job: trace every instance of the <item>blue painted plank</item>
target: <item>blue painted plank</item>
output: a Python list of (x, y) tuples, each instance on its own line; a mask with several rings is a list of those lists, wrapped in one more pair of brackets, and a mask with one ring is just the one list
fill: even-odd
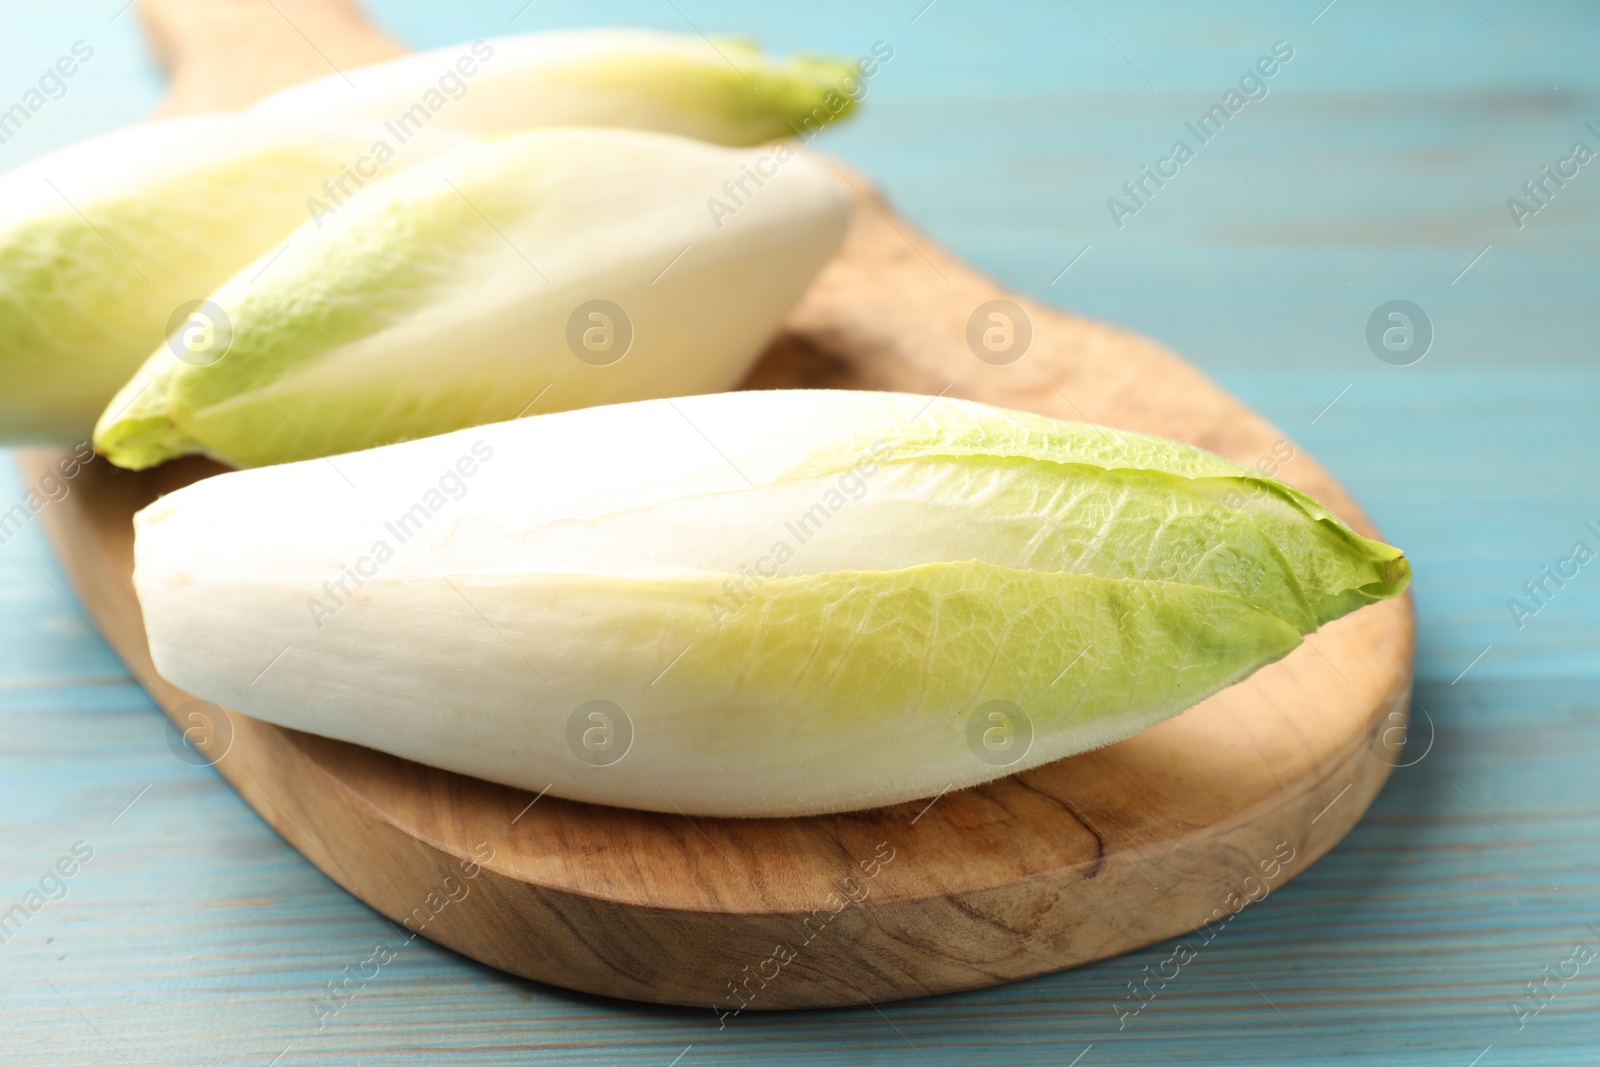
[[(1305, 3), (974, 5), (954, 1), (753, 6), (722, 0), (602, 3), (386, 0), (374, 6), (385, 23), (419, 48), (520, 29), (608, 23), (753, 34), (777, 48), (861, 53), (880, 39), (895, 47), (857, 122), (818, 141), (873, 174), (924, 230), (1018, 290), (1146, 331), (1195, 360), (1333, 470), (1414, 560), (1420, 627), (1418, 714), (1434, 741), (1419, 764), (1399, 770), (1366, 819), (1332, 855), (1221, 931), (1135, 1016), (1126, 984), (1172, 957), (1176, 942), (1079, 970), (985, 991), (875, 1009), (742, 1017), (722, 1031), (707, 1013), (622, 1004), (516, 981), (416, 941), (320, 1030), (312, 1006), (320, 989), (396, 932), (285, 846), (212, 772), (173, 757), (164, 720), (75, 611), (35, 524), (0, 546), (0, 905), (22, 899), (77, 842), (94, 855), (0, 952), (0, 1046), (6, 1063), (427, 1063), (680, 1064), (1018, 1064), (1252, 1063), (1563, 1064), (1588, 1060), (1600, 1041), (1600, 962), (1585, 965), (1533, 1015), (1524, 985), (1600, 939), (1600, 788), (1591, 769), (1600, 758), (1600, 569), (1586, 568), (1519, 624), (1506, 604), (1600, 525), (1600, 373), (1591, 360), (1599, 321), (1600, 164), (1586, 167), (1519, 229), (1504, 201), (1600, 122), (1600, 16), (1582, 2)], [(78, 39), (96, 49), (85, 69), (0, 150), (0, 168), (142, 116), (162, 89), (121, 0), (64, 0), (48, 8), (0, 0), (0, 108)], [(1279, 39), (1296, 49), (1268, 87), (1118, 228), (1105, 205)], [(1364, 337), (1374, 307), (1398, 296), (1422, 305), (1437, 334), (1426, 359), (1407, 367), (1379, 362)], [(0, 463), (0, 510), (25, 488)]]

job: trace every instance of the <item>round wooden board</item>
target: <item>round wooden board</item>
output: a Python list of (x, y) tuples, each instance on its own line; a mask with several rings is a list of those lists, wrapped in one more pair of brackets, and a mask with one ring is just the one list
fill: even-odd
[[(231, 714), (200, 739), (205, 753), (258, 813), (323, 871), (389, 918), (469, 956), (518, 975), (598, 994), (735, 1011), (864, 1003), (986, 986), (1119, 954), (1220, 920), (1280, 886), (1331, 848), (1358, 820), (1398, 759), (1411, 683), (1415, 623), (1409, 598), (1372, 606), (1326, 627), (1292, 655), (1174, 719), (1117, 744), (983, 786), (897, 807), (803, 819), (717, 820), (611, 809), (525, 793)], [(861, 198), (849, 239), (747, 381), (746, 387), (847, 387), (940, 393), (1187, 440), (1244, 463), (1284, 455), (1283, 435), (1169, 352), (1141, 337), (1009, 294), (924, 239), (853, 174)], [(176, 75), (169, 110), (240, 105), (282, 85), (399, 51), (342, 1), (145, 0), (145, 23)], [(41, 518), (95, 625), (169, 713), (192, 699), (154, 674), (131, 581), (132, 513), (159, 494), (219, 470), (195, 460), (134, 476), (94, 460)], [(991, 299), (1013, 300), (1032, 325), (1031, 347), (1008, 366), (978, 360), (966, 338), (973, 311)], [(1278, 472), (1372, 535), (1360, 508), (1299, 449)], [(56, 460), (54, 452), (26, 452), (20, 463), (30, 485)]]

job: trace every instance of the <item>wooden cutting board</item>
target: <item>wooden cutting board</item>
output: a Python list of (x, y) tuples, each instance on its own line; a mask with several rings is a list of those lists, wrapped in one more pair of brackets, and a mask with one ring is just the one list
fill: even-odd
[[(131, 581), (132, 513), (158, 495), (220, 469), (197, 460), (132, 475), (95, 460), (41, 517), (93, 622), (189, 738), (267, 822), (339, 884), (397, 923), (487, 964), (529, 978), (600, 994), (704, 1007), (719, 1012), (851, 1004), (981, 987), (1112, 956), (1216, 922), (1265, 897), (1330, 849), (1355, 824), (1400, 758), (1412, 675), (1415, 621), (1409, 598), (1372, 606), (1326, 627), (1292, 655), (1176, 718), (1125, 741), (981, 787), (891, 808), (803, 819), (725, 820), (627, 811), (541, 797), (256, 721), (194, 700), (154, 674)], [(860, 198), (850, 237), (747, 381), (746, 387), (849, 387), (938, 393), (1184, 439), (1247, 464), (1265, 463), (1370, 535), (1376, 532), (1349, 496), (1283, 435), (1170, 352), (1139, 336), (1010, 294), (928, 241), (856, 175)], [(156, 51), (174, 72), (167, 113), (242, 106), (277, 88), (402, 51), (345, 0), (145, 0), (141, 9)], [(57, 459), (36, 451), (20, 459), (30, 485)]]

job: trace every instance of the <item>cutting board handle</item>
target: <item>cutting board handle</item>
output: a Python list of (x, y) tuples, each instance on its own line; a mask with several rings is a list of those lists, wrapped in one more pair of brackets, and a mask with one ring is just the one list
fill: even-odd
[(159, 115), (242, 109), (280, 88), (403, 54), (403, 45), (371, 23), (356, 0), (140, 0), (139, 8), (151, 48), (171, 77), (168, 94), (158, 111)]

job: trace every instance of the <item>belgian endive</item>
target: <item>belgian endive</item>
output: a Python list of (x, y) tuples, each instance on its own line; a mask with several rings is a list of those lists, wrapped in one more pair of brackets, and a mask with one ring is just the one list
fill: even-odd
[(856, 63), (820, 57), (768, 58), (750, 41), (631, 29), (589, 29), (527, 34), (459, 45), (348, 70), (280, 92), (254, 106), (255, 113), (282, 119), (340, 119), (361, 122), (374, 136), (401, 142), (425, 126), (450, 127), (492, 135), (552, 125), (615, 126), (674, 133), (729, 145), (745, 145), (808, 134), (849, 113), (881, 63), (892, 58), (894, 49), (883, 43)]
[[(307, 201), (370, 147), (367, 139), (314, 126), (292, 128), (236, 115), (206, 115), (142, 124), (83, 142), (0, 176), (0, 443), (83, 442), (106, 403), (175, 325), (186, 325), (186, 308), (282, 239), (307, 217)], [(384, 161), (397, 167), (438, 145), (438, 138), (415, 142)]]
[(337, 458), (221, 475), (173, 493), (138, 514), (135, 581), (158, 671), (191, 693), (255, 716), (476, 776), (579, 800), (688, 814), (776, 816), (865, 808), (935, 795), (1105, 744), (1172, 715), (1293, 650), (1318, 625), (1405, 589), (1410, 569), (1400, 550), (1357, 535), (1314, 501), (1280, 482), (1188, 446), (959, 401), (886, 393), (777, 390), (651, 401), (528, 418)]
[(786, 314), (842, 240), (851, 208), (847, 188), (807, 157), (771, 158), (748, 196), (730, 216), (709, 210), (706, 200), (768, 158), (758, 150), (724, 148), (673, 136), (624, 130), (554, 129), (477, 142), (366, 188), (332, 217), (305, 224), (278, 251), (247, 267), (210, 297), (231, 325), (231, 345), (210, 361), (181, 358), (163, 345), (109, 407), (95, 434), (96, 447), (118, 465), (140, 469), (186, 453), (204, 453), (235, 466), (255, 466), (360, 449), (544, 411), (725, 389), (739, 382)]

